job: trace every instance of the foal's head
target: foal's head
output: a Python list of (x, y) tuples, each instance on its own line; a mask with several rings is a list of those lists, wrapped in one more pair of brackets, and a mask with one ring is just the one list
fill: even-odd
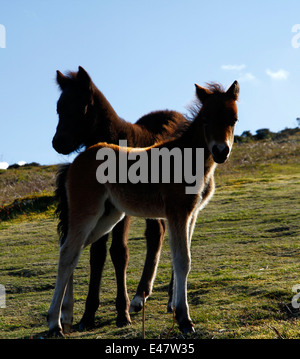
[(88, 114), (89, 105), (91, 105), (93, 101), (93, 84), (87, 72), (80, 66), (78, 73), (71, 73), (67, 76), (65, 76), (59, 71), (57, 71), (57, 82), (62, 92), (57, 104), (57, 112), (59, 116), (59, 122), (52, 143), (54, 149), (61, 154), (68, 154), (78, 149), (83, 145), (87, 129), (91, 125), (87, 122), (90, 121)]
[(236, 102), (239, 94), (239, 85), (236, 80), (226, 92), (222, 89), (220, 85), (214, 84), (208, 85), (208, 89), (196, 85), (196, 94), (202, 105), (199, 115), (204, 129), (204, 135), (208, 148), (216, 163), (223, 163), (228, 159), (234, 140), (234, 128), (238, 119)]

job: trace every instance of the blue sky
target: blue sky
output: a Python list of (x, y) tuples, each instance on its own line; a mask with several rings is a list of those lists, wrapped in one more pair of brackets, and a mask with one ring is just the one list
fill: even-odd
[(5, 48), (0, 48), (0, 162), (14, 163), (21, 161), (51, 164), (70, 161), (73, 157), (59, 155), (52, 149), (51, 142), (57, 124), (56, 103), (60, 93), (54, 79), (58, 68), (62, 72), (77, 70), (79, 64), (87, 70), (95, 83), (108, 99), (119, 115), (128, 121), (134, 122), (143, 115), (154, 110), (171, 109), (186, 113), (186, 108), (194, 97), (194, 83), (201, 85), (211, 81), (217, 81), (227, 87), (236, 79), (240, 81), (239, 122), (236, 129), (237, 135), (248, 129), (253, 133), (260, 127), (278, 131), (286, 127), (297, 127), (296, 117), (300, 117), (300, 48), (292, 45), (300, 43), (300, 36), (292, 32), (293, 25), (300, 24), (300, 0), (254, 0), (250, 2), (230, 0), (226, 1), (214, 0), (207, 1), (197, 0), (80, 0), (0, 0), (0, 22), (5, 28)]

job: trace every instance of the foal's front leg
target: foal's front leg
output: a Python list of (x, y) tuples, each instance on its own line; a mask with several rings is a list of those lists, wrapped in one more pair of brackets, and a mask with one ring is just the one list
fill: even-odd
[(136, 294), (131, 302), (130, 307), (130, 312), (135, 311), (137, 312), (141, 310), (143, 306), (143, 293), (145, 293), (145, 299), (151, 294), (153, 285), (160, 256), (162, 246), (166, 229), (165, 221), (161, 220), (146, 219), (146, 229), (145, 234), (147, 245), (147, 253), (142, 276), (138, 286)]
[(180, 330), (184, 333), (194, 332), (194, 324), (193, 324), (189, 314), (189, 309), (187, 299), (187, 279), (191, 264), (190, 245), (189, 220), (183, 222), (177, 219), (177, 222), (169, 218), (169, 225), (170, 247), (171, 247), (174, 276), (173, 303), (173, 307), (175, 307), (176, 320), (178, 321)]
[(168, 300), (167, 309), (167, 313), (173, 313), (173, 298), (174, 280), (174, 272), (172, 267), (171, 278), (168, 288)]
[[(169, 285), (168, 292), (169, 298), (167, 307), (167, 311), (168, 313), (172, 313), (173, 311), (173, 299), (174, 279), (174, 271), (172, 267), (172, 274), (171, 279)], [(190, 246), (191, 242), (191, 241), (195, 225), (197, 218), (198, 211), (195, 211), (191, 217), (189, 222), (187, 236), (188, 234), (189, 244)]]
[(128, 242), (128, 235), (130, 224), (130, 216), (125, 216), (123, 220), (118, 223), (114, 228), (112, 232), (112, 243), (110, 249), (110, 253), (112, 261), (114, 265), (115, 269), (117, 284), (117, 295), (116, 300), (117, 318), (116, 323), (118, 327), (122, 327), (131, 324), (131, 321), (129, 313), (129, 299), (127, 291), (126, 274), (129, 259)]

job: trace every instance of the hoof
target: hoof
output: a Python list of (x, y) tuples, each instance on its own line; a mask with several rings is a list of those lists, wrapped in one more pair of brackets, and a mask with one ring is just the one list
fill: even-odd
[(168, 303), (167, 308), (167, 313), (173, 313), (172, 303)]
[(72, 324), (65, 323), (61, 324), (63, 325), (63, 333), (66, 334), (70, 333), (72, 330)]
[(63, 333), (62, 328), (56, 327), (51, 329), (50, 329), (47, 336), (50, 337), (60, 338), (64, 338), (64, 334)]
[(95, 315), (87, 315), (85, 313), (80, 321), (79, 326), (79, 331), (83, 331), (94, 328), (95, 326)]
[(134, 312), (138, 312), (142, 310), (143, 306), (143, 298), (137, 295), (135, 295), (130, 304), (129, 313)]
[(79, 331), (85, 331), (90, 330), (94, 328), (95, 328), (95, 324), (94, 322), (92, 323), (80, 322), (78, 326)]
[(190, 320), (187, 319), (185, 320), (180, 323), (179, 324), (179, 328), (183, 334), (186, 334), (195, 332), (194, 325)]
[(116, 322), (117, 327), (121, 328), (122, 327), (128, 326), (132, 324), (131, 321), (130, 316), (128, 315), (121, 315), (123, 316), (118, 316)]
[(88, 329), (88, 327), (84, 324), (86, 323), (81, 323), (80, 321), (78, 329), (80, 330), (78, 331), (84, 331)]

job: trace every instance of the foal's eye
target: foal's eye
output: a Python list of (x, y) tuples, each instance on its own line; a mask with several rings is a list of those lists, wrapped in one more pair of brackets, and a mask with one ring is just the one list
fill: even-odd
[(234, 126), (238, 120), (238, 118), (233, 118), (229, 120), (229, 126)]

